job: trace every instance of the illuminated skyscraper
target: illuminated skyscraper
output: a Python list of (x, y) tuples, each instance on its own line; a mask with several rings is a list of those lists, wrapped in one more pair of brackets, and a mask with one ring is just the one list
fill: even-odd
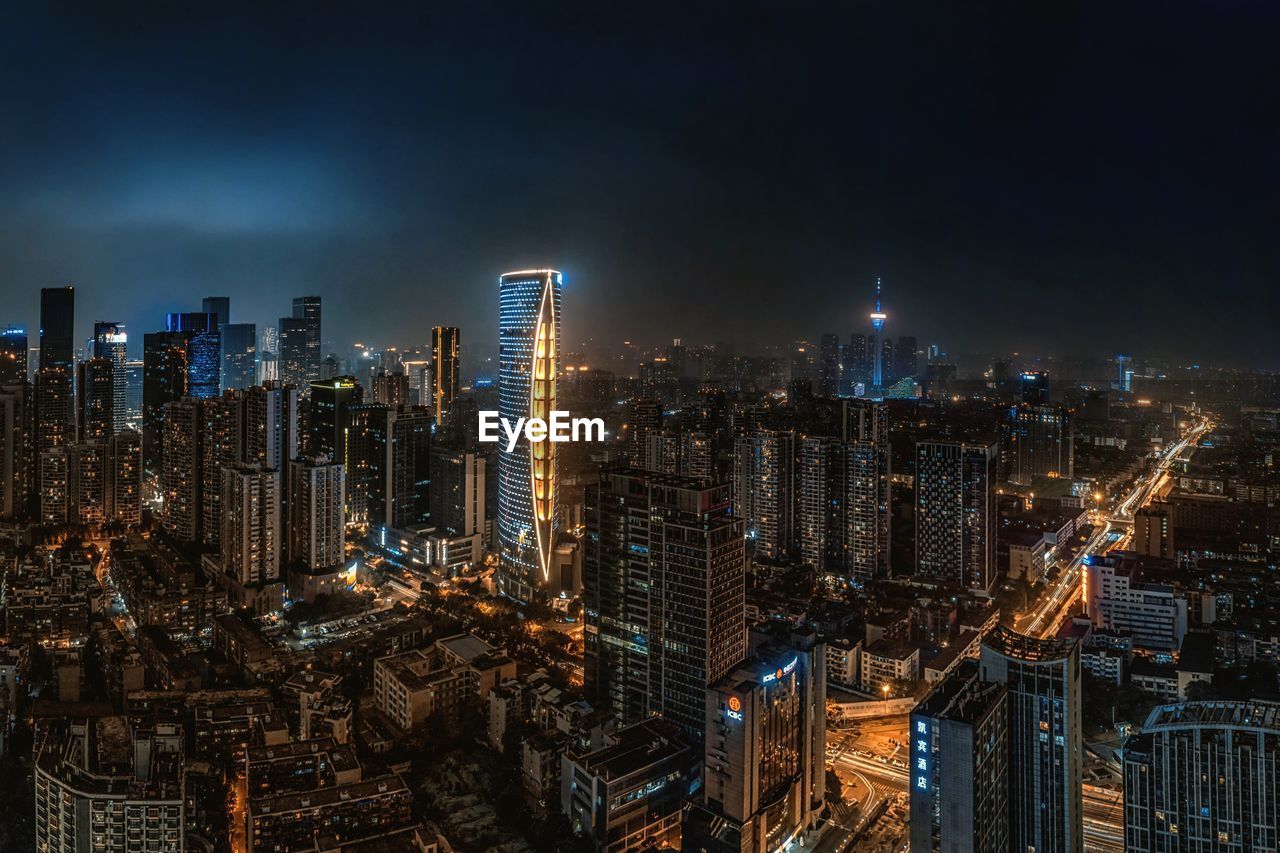
[(303, 318), (285, 317), (278, 321), (278, 338), (277, 377), (280, 382), (297, 387), (304, 387), (309, 381), (307, 358), (308, 358), (308, 331), (306, 322)]
[(124, 429), (127, 419), (127, 399), (128, 383), (127, 360), (127, 335), (123, 323), (99, 321), (94, 324), (93, 347), (93, 357), (106, 359), (111, 362), (113, 371), (113, 422), (112, 433)]
[[(500, 276), (499, 369), (499, 414), (513, 425), (521, 418), (547, 418), (556, 405), (556, 380), (558, 367), (562, 274), (546, 269), (507, 273)], [(558, 525), (559, 500), (555, 446), (550, 440), (533, 443), (519, 441), (509, 453), (502, 444), (499, 455), (498, 532), (500, 559), (498, 586), (500, 593), (524, 602), (535, 598), (549, 581), (551, 557)]]
[(219, 395), (221, 350), (216, 315), (203, 313), (169, 313), (166, 318), (166, 331), (144, 335), (143, 404), (143, 437), (144, 463), (148, 469), (155, 469), (162, 457), (163, 431), (163, 407), (168, 403), (187, 397), (206, 399)]
[(363, 388), (353, 376), (337, 376), (332, 378), (311, 383), (310, 408), (308, 421), (309, 429), (306, 445), (306, 453), (311, 456), (325, 455), (335, 462), (350, 465), (347, 456), (347, 441), (350, 419), (347, 411), (348, 407), (363, 402)]
[(28, 368), (28, 340), (25, 329), (10, 327), (0, 334), (0, 385), (6, 385), (27, 380)]
[(1023, 403), (1030, 405), (1050, 405), (1050, 400), (1049, 374), (1045, 372), (1039, 371), (1024, 371), (1020, 377), (1020, 388)]
[(794, 489), (795, 435), (791, 430), (760, 429), (738, 436), (735, 444), (734, 493), (734, 510), (745, 522), (747, 539), (757, 555), (770, 559), (781, 559), (787, 556), (795, 544)]
[(222, 390), (247, 388), (255, 384), (257, 375), (256, 342), (256, 325), (249, 323), (238, 323), (221, 326), (223, 356), (222, 373)]
[[(36, 385), (36, 437), (38, 453), (37, 462), (41, 470), (39, 490), (52, 492), (58, 488), (52, 481), (47, 490), (43, 478), (45, 451), (65, 446), (74, 439), (73, 364), (74, 288), (44, 288), (41, 292), (41, 317), (39, 363)], [(54, 480), (64, 480), (65, 465), (57, 463)]]
[(432, 400), (423, 402), (433, 408), (437, 425), (441, 424), (457, 394), (459, 382), (459, 350), (460, 332), (457, 327), (438, 326), (433, 329), (432, 338)]
[(305, 355), (303, 359), (305, 374), (297, 383), (300, 387), (306, 387), (304, 383), (320, 379), (321, 344), (322, 340), (321, 311), (321, 298), (317, 296), (294, 297), (292, 315), (295, 320), (302, 320), (305, 340), (304, 347)]
[(82, 442), (104, 442), (120, 428), (115, 423), (116, 408), (114, 400), (116, 391), (115, 374), (115, 364), (107, 358), (95, 357), (78, 363), (77, 404), (78, 440)]
[(1009, 850), (1043, 853), (1080, 853), (1084, 850), (1082, 816), (1082, 766), (1083, 760), (1080, 643), (1073, 639), (1036, 639), (999, 626), (982, 640), (978, 677), (984, 682), (1002, 683), (1007, 689), (1008, 794)]

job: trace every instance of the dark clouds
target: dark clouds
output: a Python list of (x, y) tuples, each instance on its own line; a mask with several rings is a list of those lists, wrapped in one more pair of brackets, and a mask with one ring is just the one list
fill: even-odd
[(1272, 4), (676, 4), (262, 4), (258, 7), (162, 3), (17, 8), (0, 33), (0, 288), (7, 319), (34, 327), (38, 286), (76, 282), (82, 329), (99, 316), (126, 320), (137, 334), (158, 325), (162, 311), (196, 306), (206, 293), (230, 294), (237, 320), (269, 322), (303, 291), (325, 296), (328, 339), (419, 342), (430, 323), (459, 323), (470, 341), (492, 337), (498, 271), (554, 263), (568, 273), (567, 308), (572, 338), (778, 339), (850, 331), (860, 322), (871, 278), (883, 274), (896, 327), (955, 349), (1012, 348), (1065, 352), (1130, 350), (1280, 367), (1270, 333), (1277, 316), (1277, 54), (1270, 46), (1278, 16)]

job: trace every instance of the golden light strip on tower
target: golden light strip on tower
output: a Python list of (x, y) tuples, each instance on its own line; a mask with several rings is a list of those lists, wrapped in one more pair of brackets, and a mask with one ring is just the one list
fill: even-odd
[[(556, 319), (552, 275), (548, 273), (544, 283), (535, 331), (530, 388), (530, 417), (546, 420), (555, 407), (556, 399)], [(555, 472), (555, 444), (550, 441), (529, 442), (531, 486), (535, 532), (544, 584), (549, 580), (549, 568), (554, 524)]]

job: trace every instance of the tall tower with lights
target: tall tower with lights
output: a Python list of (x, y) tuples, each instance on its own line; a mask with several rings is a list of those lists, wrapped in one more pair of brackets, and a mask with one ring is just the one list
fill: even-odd
[(868, 348), (873, 367), (872, 376), (872, 386), (878, 388), (884, 384), (883, 329), (888, 316), (882, 310), (881, 296), (881, 280), (877, 276), (874, 308), (870, 315), (873, 332)]
[[(557, 270), (543, 269), (502, 274), (499, 285), (499, 414), (512, 425), (522, 418), (548, 418), (555, 407), (560, 328), (560, 302), (563, 277)], [(499, 592), (524, 602), (545, 595), (550, 583), (551, 562), (558, 520), (559, 500), (555, 446), (551, 441), (531, 442), (521, 440), (511, 451), (500, 448), (498, 490)]]

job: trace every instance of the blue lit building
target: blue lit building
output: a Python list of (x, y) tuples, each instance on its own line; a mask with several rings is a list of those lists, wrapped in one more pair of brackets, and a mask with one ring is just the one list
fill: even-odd
[[(556, 374), (558, 367), (562, 275), (556, 270), (544, 269), (504, 273), (499, 279), (499, 415), (513, 425), (521, 418), (537, 417), (547, 419), (556, 404)], [(532, 444), (521, 439), (509, 453), (504, 444), (500, 445), (498, 495), (499, 592), (520, 602), (546, 595), (550, 582), (551, 561), (558, 524), (559, 501), (555, 444), (547, 440)]]
[(93, 357), (106, 359), (112, 364), (113, 400), (113, 433), (124, 429), (127, 418), (127, 335), (125, 325), (121, 323), (108, 321), (99, 321), (94, 323), (93, 342)]
[(161, 460), (163, 412), (165, 404), (189, 397), (208, 399), (219, 396), (221, 354), (220, 335), (215, 314), (198, 313), (171, 313), (166, 316), (166, 331), (144, 334), (143, 373), (143, 442), (144, 466), (154, 470)]
[(868, 351), (872, 364), (872, 387), (879, 388), (884, 385), (884, 346), (883, 331), (887, 316), (883, 311), (881, 301), (881, 281), (877, 277), (876, 284), (876, 293), (873, 311), (870, 315), (871, 324), (873, 329), (872, 341), (868, 341)]
[(10, 327), (0, 333), (0, 386), (27, 381), (28, 373), (28, 340), (25, 329)]

